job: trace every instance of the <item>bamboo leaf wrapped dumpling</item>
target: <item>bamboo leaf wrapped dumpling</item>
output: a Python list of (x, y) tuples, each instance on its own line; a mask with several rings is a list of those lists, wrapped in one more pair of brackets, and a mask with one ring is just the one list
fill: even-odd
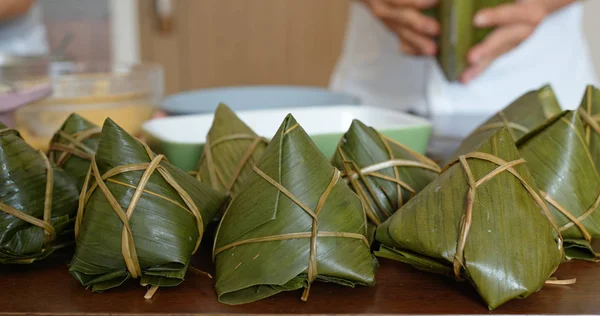
[(62, 170), (51, 163), (43, 153), (32, 148), (21, 138), (18, 132), (0, 123), (0, 182), (0, 263), (30, 263), (45, 258), (59, 248), (73, 244), (73, 225), (77, 209), (79, 191), (75, 180)]
[(517, 144), (522, 155), (527, 160), (531, 173), (549, 206), (565, 240), (565, 251), (568, 258), (573, 259), (597, 260), (597, 256), (590, 245), (591, 238), (600, 237), (600, 214), (598, 210), (600, 203), (600, 179), (585, 141), (583, 125), (577, 113), (572, 111), (565, 111), (544, 125), (522, 138)]
[(374, 129), (355, 119), (349, 129), (340, 142), (331, 163), (342, 171), (342, 175), (363, 202), (367, 216), (373, 224), (378, 225), (390, 216), (405, 203), (435, 178), (441, 170), (437, 164), (424, 156), (413, 151), (407, 147), (379, 133)]
[(119, 286), (129, 278), (140, 278), (141, 285), (151, 285), (147, 297), (151, 297), (154, 291), (160, 286), (176, 286), (183, 281), (192, 254), (197, 250), (206, 225), (214, 216), (225, 199), (225, 195), (217, 192), (166, 161), (162, 155), (155, 155), (145, 144), (128, 134), (108, 118), (104, 124), (97, 152), (91, 163), (81, 195), (75, 230), (77, 241), (76, 251), (70, 265), (70, 273), (85, 286), (95, 291), (102, 291)]
[(525, 297), (540, 289), (557, 268), (563, 256), (562, 240), (545, 203), (541, 197), (525, 163), (514, 144), (512, 137), (506, 129), (501, 129), (472, 152), (449, 164), (437, 178), (378, 228), (377, 238), (383, 245), (376, 255), (411, 264), (419, 269), (468, 280), (475, 288), (491, 310), (512, 299)]
[(216, 289), (219, 301), (228, 304), (242, 304), (262, 299), (284, 291), (305, 289), (302, 298), (306, 301), (312, 281), (317, 280), (336, 283), (347, 286), (364, 285), (373, 285), (375, 281), (376, 260), (371, 254), (366, 236), (366, 217), (360, 201), (340, 176), (340, 172), (331, 165), (292, 116), (288, 115), (277, 132), (245, 183), (244, 188), (228, 207), (217, 231), (213, 252), (216, 266)]
[(81, 188), (89, 168), (90, 162), (96, 151), (100, 138), (101, 128), (83, 118), (73, 112), (67, 119), (51, 140), (50, 149), (48, 155), (49, 159), (64, 170), (69, 174), (78, 180), (78, 188)]
[(600, 89), (590, 85), (586, 89), (584, 97), (579, 108), (579, 113), (584, 125), (586, 143), (588, 146), (596, 167), (598, 170), (600, 167)]
[(507, 127), (515, 142), (534, 129), (548, 121), (548, 120), (562, 111), (553, 91), (549, 84), (537, 90), (528, 92), (522, 96), (474, 130), (471, 134), (464, 139), (458, 149), (453, 156), (455, 158), (462, 154), (468, 153), (474, 149), (478, 144), (492, 136), (496, 132), (502, 128)]
[(217, 108), (212, 126), (206, 138), (203, 152), (196, 175), (197, 179), (212, 186), (215, 190), (229, 194), (231, 197), (235, 197), (241, 188), (244, 180), (252, 171), (252, 167), (260, 157), (269, 141), (257, 135), (224, 104), (220, 104)]

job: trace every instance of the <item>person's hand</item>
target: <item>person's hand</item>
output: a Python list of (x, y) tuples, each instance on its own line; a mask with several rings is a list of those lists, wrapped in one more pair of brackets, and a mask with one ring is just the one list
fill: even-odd
[(370, 7), (374, 14), (380, 18), (390, 30), (396, 34), (400, 39), (402, 52), (409, 55), (423, 55), (432, 56), (436, 54), (437, 50), (437, 46), (433, 38), (439, 34), (440, 30), (440, 25), (435, 19), (425, 15), (420, 11), (434, 7), (439, 0), (361, 0)]
[(491, 8), (483, 9), (476, 13), (473, 22), (475, 27), (485, 28), (490, 27), (497, 27), (484, 41), (470, 50), (466, 59), (470, 65), (468, 69), (462, 74), (461, 79), (462, 83), (468, 83), (484, 71), (495, 59), (511, 50), (527, 39), (534, 32), (537, 27), (545, 18), (551, 8), (547, 4), (553, 1), (543, 0), (522, 0), (512, 4), (506, 4)]

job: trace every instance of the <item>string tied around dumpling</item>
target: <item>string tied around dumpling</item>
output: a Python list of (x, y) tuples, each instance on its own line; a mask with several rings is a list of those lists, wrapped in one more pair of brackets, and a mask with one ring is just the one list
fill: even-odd
[(307, 272), (308, 280), (308, 287), (303, 291), (302, 300), (307, 301), (311, 284), (316, 278), (318, 274), (317, 250), (318, 238), (348, 238), (362, 241), (369, 247), (369, 243), (365, 235), (356, 233), (344, 232), (327, 232), (318, 230), (318, 217), (324, 206), (330, 194), (340, 178), (340, 171), (334, 168), (334, 171), (331, 180), (319, 198), (316, 206), (314, 210), (309, 207), (280, 183), (272, 178), (259, 168), (253, 165), (253, 170), (263, 179), (282, 193), (303, 210), (312, 218), (312, 227), (310, 232), (305, 232), (291, 233), (260, 237), (236, 241), (218, 248), (215, 247), (213, 251), (213, 259), (220, 253), (226, 250), (236, 247), (249, 244), (298, 239), (310, 239), (309, 252), (309, 260)]
[[(201, 241), (204, 227), (202, 217), (198, 208), (191, 197), (178, 183), (168, 170), (160, 162), (167, 159), (162, 155), (155, 155), (146, 144), (141, 142), (151, 162), (117, 166), (101, 174), (94, 156), (91, 161), (90, 168), (86, 176), (80, 196), (79, 206), (75, 223), (75, 236), (78, 237), (83, 220), (86, 205), (96, 189), (100, 189), (110, 205), (123, 224), (122, 235), (121, 252), (127, 269), (133, 278), (138, 278), (142, 276), (142, 272), (136, 250), (132, 229), (129, 222), (143, 193), (168, 201), (189, 213), (195, 218), (198, 231), (198, 238), (193, 253), (197, 251)], [(156, 172), (175, 190), (185, 205), (154, 192), (150, 191), (145, 188), (151, 176)], [(125, 211), (107, 186), (107, 182), (135, 189), (135, 190)], [(117, 175), (136, 171), (144, 171), (136, 187), (110, 178)], [(145, 295), (145, 299), (150, 299), (159, 286), (152, 286)]]
[[(466, 155), (459, 156), (458, 160), (454, 161), (444, 168), (444, 171), (459, 162), (465, 173), (467, 182), (469, 187), (465, 204), (465, 211), (460, 226), (460, 231), (458, 239), (453, 263), (455, 279), (462, 280), (461, 271), (465, 266), (464, 251), (472, 220), (472, 214), (475, 201), (477, 188), (501, 173), (507, 172), (515, 177), (524, 187), (537, 205), (541, 207), (544, 214), (556, 231), (558, 239), (558, 247), (564, 255), (563, 240), (560, 231), (545, 202), (535, 189), (528, 184), (523, 178), (513, 167), (525, 163), (524, 159), (520, 159), (508, 162), (491, 154), (479, 152), (474, 152)], [(468, 159), (474, 159), (487, 161), (497, 165), (497, 167), (481, 178), (477, 180), (475, 179), (468, 163)]]
[[(416, 190), (406, 182), (402, 180), (398, 168), (400, 167), (425, 169), (436, 173), (440, 173), (441, 169), (434, 161), (412, 150), (406, 146), (384, 135), (377, 133), (390, 159), (361, 168), (353, 161), (348, 156), (341, 147), (341, 143), (337, 148), (337, 151), (342, 160), (342, 164), (344, 169), (342, 175), (344, 179), (358, 195), (365, 208), (367, 217), (376, 225), (381, 224), (384, 220), (392, 215), (389, 210), (381, 204), (375, 192), (369, 184), (367, 177), (371, 177), (391, 182), (395, 184), (397, 199), (395, 208), (398, 209), (403, 206), (403, 198), (402, 191), (405, 190), (410, 193), (409, 200), (416, 194)], [(391, 148), (390, 143), (401, 148), (412, 156), (416, 160), (402, 159), (397, 159), (394, 154)], [(391, 168), (394, 173), (394, 177), (379, 172)]]
[[(101, 128), (91, 128), (73, 134), (69, 134), (61, 130), (57, 134), (59, 140), (51, 144), (49, 152), (49, 157), (51, 161), (55, 162), (57, 166), (62, 167), (71, 156), (75, 156), (90, 161), (95, 154), (95, 150), (88, 147), (85, 143), (88, 139), (99, 136), (101, 132)], [(66, 143), (60, 142), (60, 139), (64, 139)]]
[[(211, 141), (208, 137), (204, 146), (203, 158), (205, 161), (208, 172), (208, 180), (211, 186), (216, 189), (222, 187), (229, 194), (233, 188), (244, 168), (250, 160), (252, 156), (261, 143), (268, 143), (268, 140), (263, 137), (249, 134), (233, 134)], [(217, 146), (232, 141), (241, 141), (251, 141), (246, 152), (235, 168), (229, 180), (226, 181), (222, 173), (215, 164), (212, 149)], [(197, 180), (202, 181), (201, 170), (203, 164), (201, 161), (197, 171), (193, 173), (196, 177)]]
[[(52, 206), (54, 182), (54, 171), (49, 160), (43, 152), (38, 152), (44, 163), (46, 171), (46, 183), (44, 197), (44, 203), (42, 219), (37, 218), (0, 201), (0, 211), (8, 214), (40, 228), (44, 230), (44, 244), (46, 245), (52, 242), (56, 237), (56, 232), (51, 222), (52, 216)], [(0, 130), (0, 136), (8, 131), (11, 129)]]

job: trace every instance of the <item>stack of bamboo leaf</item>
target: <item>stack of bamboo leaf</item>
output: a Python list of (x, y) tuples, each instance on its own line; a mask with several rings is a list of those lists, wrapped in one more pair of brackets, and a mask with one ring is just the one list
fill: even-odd
[(81, 193), (75, 229), (77, 241), (76, 251), (70, 265), (70, 273), (85, 286), (97, 291), (103, 291), (120, 285), (130, 278), (140, 278), (141, 285), (150, 287), (146, 297), (151, 297), (158, 287), (178, 285), (183, 281), (191, 256), (198, 248), (206, 225), (214, 216), (225, 199), (225, 195), (217, 192), (166, 161), (162, 155), (155, 155), (145, 144), (128, 134), (108, 118), (103, 127), (96, 154), (92, 159)]
[(20, 136), (17, 131), (8, 128), (0, 122), (0, 263), (29, 263), (45, 258), (57, 249), (73, 243), (72, 233), (79, 192), (75, 180), (62, 170), (49, 161), (45, 154), (30, 147)]
[(516, 0), (440, 0), (436, 7), (425, 12), (426, 14), (435, 18), (440, 22), (441, 28), (441, 33), (438, 39), (438, 61), (446, 78), (450, 81), (457, 81), (468, 66), (467, 55), (470, 50), (477, 44), (482, 42), (492, 30), (491, 28), (476, 28), (473, 24), (474, 15), (480, 10), (508, 3), (514, 3)]

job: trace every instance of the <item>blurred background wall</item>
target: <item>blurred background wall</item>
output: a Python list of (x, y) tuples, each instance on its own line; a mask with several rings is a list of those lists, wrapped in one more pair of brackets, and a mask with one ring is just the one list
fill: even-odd
[[(170, 0), (174, 19), (173, 30), (169, 32), (160, 32), (157, 27), (156, 0), (39, 0), (43, 8), (51, 50), (76, 59), (135, 61), (140, 60), (158, 62), (166, 65), (167, 93), (211, 85), (272, 82), (325, 85), (329, 73), (333, 68), (343, 36), (344, 14), (338, 13), (347, 7), (347, 0)], [(584, 26), (598, 71), (600, 74), (600, 20), (596, 17), (600, 12), (600, 0), (587, 0), (585, 6), (585, 17)], [(257, 25), (233, 27), (234, 23), (255, 23), (247, 17), (262, 14), (266, 16), (281, 16)], [(215, 59), (227, 59), (238, 58), (240, 63), (227, 64)], [(320, 17), (314, 13), (319, 11), (327, 12)], [(286, 40), (293, 37), (297, 43)], [(215, 79), (207, 81), (203, 77), (210, 77)], [(317, 44), (311, 42), (316, 38)]]

